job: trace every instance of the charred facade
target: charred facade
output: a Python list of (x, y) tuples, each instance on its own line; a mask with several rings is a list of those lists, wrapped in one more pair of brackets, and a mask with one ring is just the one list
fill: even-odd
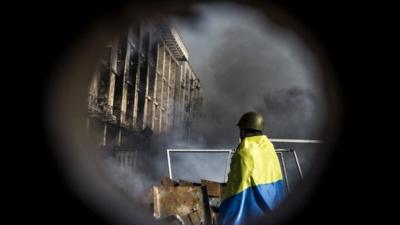
[(124, 33), (120, 33), (107, 45), (106, 50), (90, 84), (88, 104), (88, 127), (97, 130), (96, 140), (100, 146), (117, 146), (124, 147), (135, 146), (139, 138), (165, 134), (172, 130), (179, 130), (189, 138), (190, 130), (195, 126), (199, 116), (199, 111), (202, 104), (202, 90), (200, 82), (188, 61), (188, 52), (178, 32), (173, 27), (163, 24), (143, 23), (139, 26), (130, 28)]

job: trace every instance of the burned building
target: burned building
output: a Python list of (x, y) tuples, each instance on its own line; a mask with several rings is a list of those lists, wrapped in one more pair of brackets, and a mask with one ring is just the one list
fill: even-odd
[(100, 146), (117, 146), (124, 147), (135, 146), (140, 136), (161, 135), (165, 134), (172, 130), (179, 130), (188, 136), (198, 120), (200, 108), (202, 104), (202, 89), (199, 80), (188, 61), (188, 51), (180, 35), (173, 27), (164, 24), (147, 22), (137, 26), (132, 26), (126, 32), (122, 32), (109, 42), (104, 55), (90, 83), (88, 105), (88, 127), (97, 131), (97, 141)]

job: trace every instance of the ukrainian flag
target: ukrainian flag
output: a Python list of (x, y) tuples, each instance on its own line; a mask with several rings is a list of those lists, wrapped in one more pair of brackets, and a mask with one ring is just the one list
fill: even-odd
[(258, 136), (246, 137), (240, 144), (232, 157), (231, 162), (227, 185), (224, 197), (219, 210), (218, 225), (236, 225), (251, 224), (258, 219), (262, 217), (276, 207), (282, 201), (284, 194), (284, 185), (279, 161), (273, 145), (264, 134)]

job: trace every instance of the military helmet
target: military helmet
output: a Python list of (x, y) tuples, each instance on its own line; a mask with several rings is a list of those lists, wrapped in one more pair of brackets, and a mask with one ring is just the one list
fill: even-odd
[(258, 113), (254, 112), (247, 112), (241, 117), (237, 125), (239, 128), (244, 129), (251, 129), (259, 131), (263, 131), (264, 129), (264, 119), (262, 115)]

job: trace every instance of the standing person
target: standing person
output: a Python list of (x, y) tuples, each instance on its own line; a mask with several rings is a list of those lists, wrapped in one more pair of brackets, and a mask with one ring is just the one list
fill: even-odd
[(263, 133), (264, 127), (264, 120), (261, 114), (253, 112), (248, 112), (241, 117), (237, 125), (239, 126), (241, 142), (232, 157), (225, 195), (219, 209), (218, 225), (235, 225), (252, 224), (267, 213), (273, 209), (282, 201), (284, 193), (284, 185), (279, 161), (273, 145)]

